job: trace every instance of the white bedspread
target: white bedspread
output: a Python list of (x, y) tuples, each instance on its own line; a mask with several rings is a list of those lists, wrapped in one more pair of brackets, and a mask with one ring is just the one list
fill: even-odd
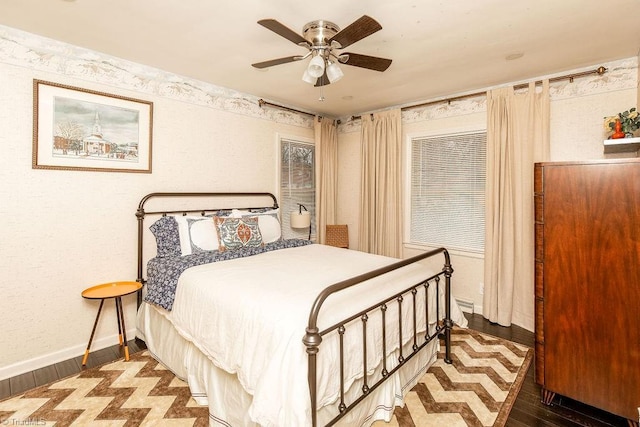
[[(237, 375), (243, 387), (254, 398), (248, 414), (253, 421), (265, 426), (302, 426), (311, 424), (311, 412), (307, 378), (307, 355), (302, 341), (311, 306), (319, 292), (329, 285), (397, 261), (396, 259), (315, 244), (269, 252), (254, 256), (192, 267), (183, 273), (178, 284), (174, 306), (168, 317), (182, 336), (191, 341), (220, 368)], [(434, 273), (421, 264), (414, 264), (327, 299), (319, 319), (320, 328), (329, 326), (347, 315), (361, 310), (391, 294), (414, 284)], [(322, 343), (318, 357), (318, 402), (323, 405), (334, 403), (339, 391), (336, 357), (337, 339), (328, 337)], [(350, 343), (346, 353), (356, 356), (346, 359), (347, 384), (357, 378), (362, 367), (361, 346), (362, 327), (358, 324), (356, 329), (347, 331), (345, 342)], [(381, 322), (373, 316), (367, 323), (368, 349), (368, 366), (370, 370), (380, 363), (380, 341), (373, 338), (380, 335)], [(397, 337), (397, 310), (390, 307), (387, 317), (388, 352), (393, 350), (393, 337)], [(403, 331), (404, 343), (412, 339), (413, 325), (410, 313), (411, 302), (407, 299), (403, 306)], [(457, 324), (466, 325), (465, 317), (452, 301), (452, 318)], [(435, 322), (435, 304), (433, 300), (430, 323)], [(419, 319), (417, 331), (425, 331), (424, 321)], [(423, 303), (418, 302), (418, 313), (424, 312)]]

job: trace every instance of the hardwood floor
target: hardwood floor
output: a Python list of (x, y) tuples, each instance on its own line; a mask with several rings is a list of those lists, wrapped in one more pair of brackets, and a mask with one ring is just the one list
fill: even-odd
[[(627, 427), (627, 420), (566, 398), (556, 397), (552, 406), (545, 406), (540, 401), (540, 388), (534, 380), (532, 363), (505, 427), (543, 427), (562, 426), (603, 427)], [(0, 381), (0, 400), (18, 394), (30, 389), (81, 372), (82, 355), (78, 357), (43, 368)], [(502, 327), (489, 322), (477, 314), (471, 315), (467, 314), (470, 328), (490, 335), (510, 340), (530, 347), (534, 346), (534, 334), (518, 326)], [(88, 369), (122, 357), (119, 345), (91, 352), (87, 364)], [(129, 343), (130, 354), (146, 348), (144, 342), (132, 339)]]
[[(42, 368), (0, 381), (0, 399), (23, 393), (28, 390), (79, 373), (81, 370), (98, 366), (118, 359), (125, 356), (118, 344), (110, 347), (90, 352), (87, 362), (86, 368), (82, 368), (82, 361), (83, 355)], [(128, 341), (128, 345), (130, 354), (146, 349), (145, 342), (135, 339)]]

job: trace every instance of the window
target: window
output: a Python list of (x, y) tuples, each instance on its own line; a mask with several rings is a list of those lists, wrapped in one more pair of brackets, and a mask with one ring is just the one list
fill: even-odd
[(484, 252), (485, 215), (486, 131), (477, 132), (411, 138), (410, 242), (413, 243), (472, 252)]
[(309, 238), (309, 229), (291, 229), (290, 224), (290, 212), (299, 210), (300, 203), (311, 213), (311, 222), (312, 234), (315, 234), (315, 149), (314, 144), (282, 138), (280, 142), (280, 206), (282, 222), (282, 232), (283, 238)]

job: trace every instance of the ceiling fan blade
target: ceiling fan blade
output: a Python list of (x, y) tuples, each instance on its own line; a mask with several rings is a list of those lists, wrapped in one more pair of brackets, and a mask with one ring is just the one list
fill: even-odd
[(275, 59), (261, 62), (252, 64), (253, 67), (261, 69), (273, 66), (292, 62), (300, 60), (304, 57), (297, 55), (296, 56), (292, 56)]
[(309, 46), (309, 43), (299, 34), (290, 29), (276, 20), (272, 19), (265, 19), (258, 21), (258, 25), (259, 24), (268, 29), (298, 45), (304, 45)]
[(329, 40), (329, 44), (333, 41), (340, 43), (340, 48), (344, 48), (378, 31), (382, 29), (382, 27), (376, 20), (364, 14), (363, 16), (336, 34)]
[(392, 61), (391, 59), (382, 58), (359, 54), (353, 53), (344, 53), (339, 56), (339, 62), (344, 64), (373, 70), (383, 72), (391, 65)]

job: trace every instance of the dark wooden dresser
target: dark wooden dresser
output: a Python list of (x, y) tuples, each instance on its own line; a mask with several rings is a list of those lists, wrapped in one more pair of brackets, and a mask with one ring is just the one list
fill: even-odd
[(535, 164), (535, 317), (535, 381), (543, 387), (542, 401), (550, 405), (556, 393), (629, 419), (629, 425), (638, 425), (640, 402), (640, 158), (581, 162), (549, 162)]

